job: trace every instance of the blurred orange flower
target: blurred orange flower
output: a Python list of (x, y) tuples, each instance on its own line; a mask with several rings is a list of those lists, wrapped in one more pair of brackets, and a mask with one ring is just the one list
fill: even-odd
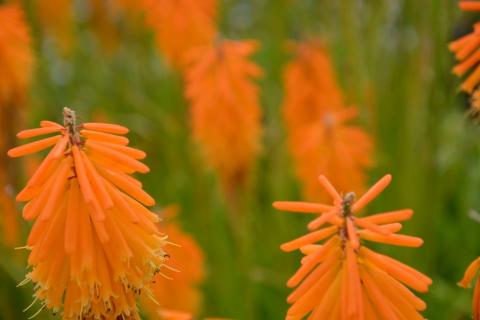
[(478, 1), (460, 1), (459, 4), (459, 6), (462, 10), (467, 11), (480, 11), (480, 2)]
[[(427, 292), (431, 281), (427, 276), (396, 260), (368, 249), (363, 245), (362, 240), (416, 248), (424, 243), (420, 238), (397, 234), (402, 227), (399, 222), (409, 219), (414, 213), (408, 209), (381, 213), (365, 217), (358, 216), (362, 209), (378, 196), (390, 184), (391, 176), (387, 174), (356, 201), (353, 191), (341, 196), (324, 176), (320, 176), (319, 180), (325, 190), (333, 199), (333, 204), (329, 205), (317, 203), (299, 202), (274, 202), (272, 206), (281, 210), (314, 214), (318, 216), (308, 224), (308, 228), (313, 231), (306, 235), (281, 245), (281, 249), (288, 252), (299, 249), (306, 255), (301, 262), (301, 267), (287, 282), (288, 287), (297, 287), (289, 296), (287, 300), (292, 305), (287, 312), (287, 319), (301, 319), (309, 314), (309, 319), (424, 319), (419, 312), (425, 310), (426, 304), (412, 293), (407, 286), (419, 292)], [(326, 240), (322, 245), (316, 243)]]
[(73, 7), (74, 1), (70, 0), (37, 0), (35, 3), (35, 11), (38, 17), (43, 33), (57, 44), (62, 54), (69, 54), (74, 44), (74, 9)]
[(25, 130), (18, 133), (17, 138), (25, 139), (50, 134), (55, 135), (11, 149), (7, 154), (11, 157), (20, 157), (54, 146), (17, 197), (17, 201), (28, 201), (23, 210), (23, 218), (35, 221), (25, 247), (30, 251), (28, 263), (32, 269), (21, 284), (35, 282), (35, 301), (41, 300), (40, 310), (47, 308), (55, 312), (63, 311), (63, 319), (138, 319), (135, 297), (162, 268), (166, 259), (163, 249), (167, 238), (156, 229), (157, 216), (143, 206), (153, 206), (155, 202), (142, 188), (142, 184), (129, 175), (135, 172), (146, 173), (150, 169), (139, 161), (146, 156), (144, 152), (127, 146), (129, 140), (123, 136), (129, 129), (119, 125), (100, 123), (85, 123), (77, 126), (75, 113), (70, 109), (64, 108), (64, 126), (48, 121), (41, 121), (41, 128)]
[(156, 42), (160, 50), (165, 56), (168, 61), (176, 67), (183, 67), (185, 54), (192, 48), (207, 45), (213, 42), (217, 33), (215, 21), (217, 8), (217, 0), (143, 0), (143, 6), (147, 25), (154, 30)]
[(255, 41), (231, 41), (225, 40), (210, 46), (200, 47), (191, 51), (188, 58), (190, 63), (186, 72), (186, 95), (191, 104), (191, 118), (194, 138), (204, 150), (208, 162), (217, 172), (224, 186), (228, 190), (244, 182), (248, 171), (251, 166), (260, 146), (261, 116), (258, 87), (252, 80), (261, 77), (262, 70), (254, 63), (247, 59), (257, 50), (259, 44)]
[(169, 314), (174, 310), (180, 312), (187, 319), (191, 319), (188, 316), (192, 314), (198, 314), (200, 310), (202, 296), (198, 286), (203, 280), (205, 276), (203, 251), (192, 237), (183, 231), (177, 222), (171, 220), (171, 216), (169, 212), (176, 210), (177, 206), (169, 206), (162, 211), (161, 216), (166, 222), (161, 221), (158, 225), (161, 232), (168, 235), (173, 244), (167, 244), (167, 249), (169, 257), (169, 266), (179, 271), (179, 272), (172, 275), (172, 279), (167, 279), (159, 275), (154, 278), (154, 282), (151, 286), (151, 292), (156, 303), (150, 299), (144, 299), (144, 305), (149, 313), (154, 318), (160, 314), (164, 314), (163, 317), (169, 319), (165, 313)]
[(31, 44), (29, 29), (25, 20), (24, 14), (20, 7), (14, 4), (8, 5), (0, 5), (0, 19), (1, 23), (0, 36), (0, 109), (13, 105), (17, 106), (24, 100), (25, 94), (31, 82), (33, 65), (34, 59)]
[(477, 277), (475, 284), (474, 293), (472, 305), (473, 319), (477, 320), (480, 319), (480, 279), (478, 276), (478, 272), (480, 269), (480, 257), (471, 263), (465, 272), (463, 279), (459, 283), (460, 287), (466, 288), (470, 285), (476, 275)]
[(357, 109), (353, 107), (345, 108), (342, 95), (336, 83), (334, 71), (326, 51), (319, 42), (311, 41), (294, 46), (296, 51), (296, 58), (287, 65), (285, 72), (285, 88), (284, 117), (288, 131), (288, 141), (297, 175), (302, 183), (305, 197), (312, 200), (325, 200), (327, 195), (317, 188), (316, 175), (323, 174), (332, 176), (333, 183), (343, 190), (349, 188), (356, 192), (360, 192), (365, 189), (366, 179), (365, 170), (372, 165), (373, 142), (371, 137), (359, 127), (347, 123), (357, 117)]

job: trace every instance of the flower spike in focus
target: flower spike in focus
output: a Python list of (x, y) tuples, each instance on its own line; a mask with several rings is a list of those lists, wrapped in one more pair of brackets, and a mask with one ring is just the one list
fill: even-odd
[(391, 180), (391, 175), (386, 175), (373, 186), (362, 196), (357, 199), (352, 192), (341, 195), (323, 175), (319, 178), (320, 183), (333, 199), (333, 205), (298, 202), (274, 202), (273, 206), (280, 210), (318, 214), (309, 224), (310, 233), (281, 245), (281, 249), (288, 252), (299, 249), (305, 255), (298, 270), (287, 282), (287, 287), (297, 287), (288, 297), (287, 302), (291, 305), (287, 313), (286, 319), (330, 319), (334, 320), (347, 319), (424, 319), (420, 313), (426, 309), (426, 304), (407, 288), (420, 292), (427, 292), (432, 282), (430, 278), (410, 267), (396, 260), (368, 249), (362, 242), (369, 241), (409, 247), (420, 247), (424, 241), (419, 238), (396, 233), (402, 228), (400, 222), (410, 219), (413, 212), (407, 209), (376, 214), (364, 217), (359, 216), (360, 211), (386, 188)]
[(36, 137), (40, 139), (9, 150), (9, 157), (19, 157), (50, 148), (49, 152), (21, 192), (17, 196), (17, 201), (27, 202), (23, 209), (23, 218), (35, 221), (27, 241), (27, 247), (30, 251), (28, 262), (31, 269), (22, 284), (32, 281), (35, 285), (34, 299), (41, 302), (40, 312), (43, 308), (62, 313), (63, 320), (91, 319), (139, 319), (135, 298), (162, 268), (167, 256), (163, 249), (167, 238), (156, 228), (157, 216), (143, 205), (151, 206), (156, 203), (142, 188), (142, 184), (130, 175), (135, 172), (148, 173), (148, 168), (138, 160), (145, 157), (145, 152), (126, 146), (129, 140), (123, 135), (129, 132), (127, 128), (119, 125), (100, 123), (90, 123), (78, 124), (74, 111), (64, 107), (64, 125), (43, 120), (39, 128), (20, 131), (17, 138), (26, 139)]

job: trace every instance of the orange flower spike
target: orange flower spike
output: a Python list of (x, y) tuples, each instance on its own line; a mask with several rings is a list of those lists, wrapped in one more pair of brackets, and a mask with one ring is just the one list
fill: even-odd
[[(413, 213), (410, 209), (381, 213), (368, 217), (359, 218), (353, 215), (371, 202), (387, 187), (391, 180), (391, 175), (386, 175), (356, 201), (354, 192), (345, 193), (342, 197), (325, 177), (320, 177), (319, 182), (333, 198), (333, 209), (328, 212), (322, 203), (322, 210), (316, 210), (315, 203), (307, 203), (303, 207), (301, 202), (275, 202), (273, 206), (277, 209), (316, 213), (319, 217), (313, 219), (308, 226), (312, 230), (326, 224), (330, 225), (289, 242), (282, 244), (280, 249), (287, 251), (298, 249), (306, 255), (301, 261), (301, 266), (287, 282), (287, 287), (297, 287), (287, 298), (287, 302), (292, 304), (286, 315), (286, 319), (303, 319), (306, 315), (310, 319), (371, 319), (380, 317), (391, 319), (424, 319), (419, 312), (425, 310), (426, 304), (407, 289), (405, 285), (419, 292), (427, 292), (432, 280), (416, 270), (389, 257), (375, 253), (364, 246), (363, 241), (367, 240), (409, 247), (417, 247), (423, 243), (422, 239), (395, 233), (403, 228), (399, 221), (409, 220)], [(480, 267), (480, 262), (467, 271), (467, 283)], [(323, 244), (317, 243), (325, 240)]]
[(2, 26), (0, 30), (0, 70), (2, 70), (0, 77), (0, 109), (11, 104), (18, 105), (18, 102), (24, 100), (26, 92), (31, 82), (34, 64), (34, 56), (31, 44), (31, 39), (29, 29), (22, 9), (17, 4), (5, 4), (0, 6), (0, 21), (2, 21)]
[[(27, 241), (27, 248), (31, 251), (28, 260), (31, 270), (22, 283), (35, 282), (35, 300), (43, 301), (39, 311), (45, 308), (62, 313), (64, 320), (87, 319), (138, 319), (135, 297), (164, 266), (166, 255), (163, 250), (167, 239), (155, 227), (156, 216), (132, 197), (150, 205), (155, 201), (143, 190), (141, 184), (116, 166), (106, 166), (96, 161), (92, 153), (108, 150), (103, 157), (113, 156), (113, 163), (120, 161), (126, 165), (138, 169), (143, 167), (137, 159), (145, 156), (142, 151), (124, 146), (128, 139), (114, 134), (127, 134), (128, 128), (112, 124), (91, 123), (77, 126), (75, 114), (72, 110), (64, 108), (64, 126), (48, 121), (41, 121), (41, 128), (21, 131), (18, 138), (28, 138), (49, 134), (61, 133), (60, 135), (47, 138), (12, 149), (7, 153), (13, 157), (29, 154), (55, 145), (35, 172), (18, 198), (27, 202), (22, 213), (26, 219), (36, 219)], [(118, 148), (98, 142), (94, 152), (89, 144), (89, 131), (95, 139), (104, 134), (112, 143), (119, 142)]]
[[(217, 34), (217, 30), (215, 21), (217, 10), (217, 0), (147, 0), (140, 3), (145, 15), (146, 24), (154, 31), (155, 39), (161, 53), (165, 55), (167, 61), (177, 68), (181, 68), (185, 67), (186, 61), (186, 54), (193, 48), (201, 46), (208, 45), (214, 41)], [(183, 37), (177, 37), (180, 33)]]
[(374, 146), (372, 137), (361, 128), (349, 123), (358, 117), (357, 107), (346, 107), (340, 87), (337, 82), (334, 68), (326, 49), (318, 40), (311, 40), (293, 45), (294, 59), (285, 67), (284, 76), (285, 97), (283, 104), (284, 121), (288, 132), (288, 138), (289, 150), (293, 159), (295, 172), (302, 185), (303, 193), (306, 199), (323, 202), (333, 197), (335, 203), (340, 203), (342, 199), (332, 186), (325, 185), (324, 177), (319, 178), (326, 192), (318, 188), (317, 176), (323, 174), (331, 176), (333, 184), (342, 189), (350, 188), (357, 193), (365, 191), (366, 183), (365, 171), (372, 165), (372, 155)]
[(193, 137), (199, 145), (204, 153), (207, 164), (217, 173), (226, 192), (230, 193), (246, 182), (251, 168), (260, 148), (261, 128), (261, 111), (258, 86), (253, 82), (263, 74), (261, 70), (254, 62), (250, 61), (250, 56), (258, 49), (258, 42), (249, 40), (241, 41), (220, 40), (211, 45), (195, 48), (189, 55), (189, 62), (186, 72), (186, 96), (191, 105), (191, 117)]

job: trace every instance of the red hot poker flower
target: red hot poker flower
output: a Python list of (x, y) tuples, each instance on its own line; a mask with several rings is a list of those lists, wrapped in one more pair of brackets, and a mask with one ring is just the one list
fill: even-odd
[(248, 58), (258, 49), (258, 43), (254, 41), (222, 41), (213, 45), (194, 49), (189, 55), (189, 65), (186, 72), (186, 95), (191, 103), (191, 119), (194, 138), (202, 148), (210, 165), (219, 175), (225, 189), (231, 189), (237, 185), (243, 183), (259, 149), (261, 128), (261, 110), (259, 100), (258, 88), (253, 80), (261, 76), (262, 70)]
[(72, 110), (64, 108), (64, 125), (42, 120), (40, 128), (25, 130), (18, 133), (17, 138), (26, 139), (51, 134), (52, 136), (11, 149), (7, 154), (12, 157), (19, 157), (53, 147), (21, 192), (17, 196), (17, 201), (27, 202), (23, 210), (23, 218), (35, 221), (25, 247), (30, 251), (28, 262), (31, 269), (22, 283), (32, 281), (35, 285), (35, 301), (40, 300), (42, 304), (39, 311), (45, 308), (58, 312), (63, 311), (63, 319), (139, 319), (136, 306), (135, 297), (161, 268), (165, 260), (164, 246), (167, 238), (159, 232), (156, 226), (157, 216), (143, 206), (153, 206), (155, 202), (142, 188), (142, 184), (129, 175), (135, 172), (146, 173), (150, 169), (139, 161), (146, 156), (144, 152), (127, 146), (129, 142), (123, 135), (129, 130), (121, 125), (98, 123), (85, 123), (77, 126), (75, 114)]
[[(408, 287), (420, 292), (426, 292), (431, 282), (429, 278), (412, 268), (387, 256), (375, 252), (363, 246), (363, 241), (370, 241), (408, 247), (417, 247), (423, 244), (422, 239), (396, 233), (403, 227), (399, 222), (409, 219), (414, 213), (408, 209), (382, 213), (360, 218), (359, 213), (387, 187), (391, 180), (391, 175), (386, 175), (356, 201), (354, 193), (347, 193), (342, 197), (324, 176), (319, 176), (320, 183), (333, 199), (333, 204), (329, 205), (317, 203), (297, 202), (274, 202), (273, 206), (277, 209), (319, 215), (307, 225), (312, 232), (295, 240), (282, 244), (281, 249), (288, 252), (299, 249), (306, 255), (302, 260), (302, 265), (286, 284), (290, 287), (297, 287), (286, 300), (292, 305), (287, 312), (287, 319), (301, 319), (308, 315), (310, 319), (400, 319), (424, 319), (419, 312), (426, 309), (425, 303), (409, 291)], [(323, 244), (316, 243), (324, 240)]]

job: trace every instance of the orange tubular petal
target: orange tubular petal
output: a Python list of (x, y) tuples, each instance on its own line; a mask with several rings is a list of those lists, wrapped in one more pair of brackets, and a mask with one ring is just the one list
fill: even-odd
[(48, 197), (52, 188), (54, 182), (56, 177), (59, 170), (57, 169), (42, 189), (40, 193), (36, 198), (25, 205), (23, 209), (22, 215), (24, 219), (28, 221), (34, 219), (41, 213), (41, 209), (44, 204), (48, 201)]
[(109, 148), (122, 153), (135, 159), (140, 160), (145, 158), (146, 157), (146, 153), (144, 151), (126, 146), (121, 145), (112, 143), (89, 140), (88, 143), (97, 145), (98, 147), (103, 148)]
[(331, 224), (339, 225), (342, 223), (341, 219), (337, 217), (338, 213), (339, 213), (338, 209), (335, 209), (331, 211), (323, 214), (319, 217), (315, 219), (308, 224), (308, 229), (311, 230), (317, 229), (327, 222), (334, 222)]
[(70, 183), (70, 190), (68, 194), (66, 217), (65, 232), (65, 241), (64, 245), (66, 254), (72, 254), (76, 250), (78, 238), (79, 238), (77, 234), (78, 230), (79, 218), (78, 220), (79, 210), (80, 192), (78, 183), (76, 179), (72, 179)]
[(476, 36), (472, 33), (471, 33), (461, 37), (460, 38), (449, 43), (449, 49), (454, 52), (456, 52), (459, 50), (473, 39)]
[(347, 306), (347, 311), (348, 319), (363, 319), (363, 309), (362, 296), (361, 283), (357, 261), (357, 258), (355, 253), (354, 248), (347, 243), (346, 248), (346, 259), (348, 278), (349, 297), (348, 298), (349, 303)]
[(57, 206), (61, 201), (64, 197), (66, 190), (66, 185), (68, 181), (68, 178), (71, 173), (69, 159), (64, 159), (60, 165), (59, 171), (51, 189), (48, 196), (48, 200), (45, 205), (40, 216), (41, 220), (48, 220)]
[(366, 230), (362, 230), (360, 234), (361, 238), (370, 241), (389, 244), (400, 246), (413, 247), (418, 247), (424, 244), (421, 238), (404, 235), (394, 234), (387, 235), (383, 235), (373, 232)]
[(303, 202), (285, 201), (273, 201), (273, 207), (279, 210), (296, 212), (305, 213), (320, 213), (329, 211), (335, 208), (335, 207), (327, 205), (321, 204)]
[(109, 183), (108, 182), (107, 187), (108, 191), (119, 210), (126, 213), (129, 217), (131, 221), (135, 224), (139, 222), (139, 218), (135, 212), (128, 204), (122, 196), (119, 190), (117, 189)]
[(61, 137), (61, 135), (58, 135), (51, 137), (40, 140), (23, 145), (9, 150), (7, 154), (12, 158), (19, 157), (37, 152), (56, 144)]
[(359, 248), (359, 241), (358, 237), (357, 232), (353, 223), (351, 219), (347, 218), (346, 221), (347, 229), (348, 233), (348, 237), (352, 246), (355, 250)]
[(303, 315), (304, 315), (314, 308), (314, 306), (318, 304), (318, 297), (325, 293), (335, 280), (339, 278), (337, 275), (339, 270), (340, 264), (338, 259), (329, 259), (312, 273), (286, 300), (293, 303), (292, 306), (288, 309), (287, 314), (291, 316), (297, 316), (297, 319), (301, 319)]
[(328, 192), (333, 199), (335, 204), (339, 203), (338, 204), (342, 203), (342, 199), (338, 192), (337, 191), (330, 182), (325, 176), (321, 175), (319, 178), (319, 181), (327, 192)]
[(467, 78), (462, 84), (461, 86), (461, 90), (468, 93), (472, 93), (474, 89), (478, 84), (480, 81), (480, 65), (475, 68), (475, 69)]
[[(310, 244), (312, 245), (307, 245), (300, 248), (300, 249), (303, 254), (308, 255), (312, 254), (323, 247), (323, 245), (318, 245)], [(302, 260), (306, 258), (309, 258), (307, 257), (303, 257)]]
[(352, 207), (352, 211), (353, 213), (357, 213), (364, 207), (373, 200), (390, 184), (392, 177), (389, 173), (382, 178), (363, 195), (359, 200), (354, 203)]
[(74, 161), (76, 171), (76, 175), (79, 182), (81, 192), (86, 202), (93, 202), (94, 194), (87, 177), (86, 169), (80, 151), (76, 145), (72, 146), (72, 150)]
[(122, 145), (126, 145), (130, 142), (129, 141), (126, 137), (100, 132), (88, 130), (80, 130), (80, 134), (87, 139), (91, 139), (97, 141), (101, 141), (118, 144)]
[(108, 209), (113, 207), (113, 203), (106, 189), (105, 184), (102, 178), (98, 173), (84, 152), (80, 151), (85, 167), (93, 192), (99, 197), (102, 204), (103, 208)]
[(337, 299), (340, 293), (341, 282), (342, 280), (341, 273), (338, 273), (336, 278), (329, 286), (315, 311), (311, 315), (311, 319), (328, 319)]
[(306, 245), (322, 240), (334, 234), (338, 230), (338, 226), (332, 226), (316, 231), (312, 232), (306, 235), (286, 243), (282, 244), (280, 248), (284, 251), (288, 252), (299, 248)]
[(480, 11), (480, 2), (476, 1), (463, 1), (459, 2), (459, 7), (461, 10), (468, 11)]
[(133, 184), (127, 179), (123, 176), (115, 172), (99, 168), (100, 174), (120, 189), (132, 197), (136, 199), (142, 203), (147, 206), (151, 206), (155, 205), (155, 201), (150, 195), (140, 188)]
[(397, 279), (409, 287), (419, 292), (428, 292), (428, 286), (431, 285), (432, 281), (429, 277), (426, 276), (414, 269), (396, 260), (385, 255), (379, 254), (363, 246), (360, 250), (361, 255), (370, 262), (379, 268), (385, 271), (393, 277)]
[(81, 152), (76, 145), (72, 146), (72, 151), (75, 165), (76, 175), (79, 182), (81, 192), (85, 200), (90, 206), (90, 211), (94, 220), (99, 221), (103, 221), (105, 218), (105, 214), (97, 198), (97, 196), (94, 192), (90, 183), (88, 179), (87, 169), (82, 157)]
[(356, 219), (354, 220), (355, 224), (364, 229), (366, 229), (370, 231), (378, 233), (382, 235), (388, 235), (392, 233), (392, 231), (377, 225), (367, 220), (360, 219)]
[(413, 213), (413, 210), (409, 209), (403, 209), (405, 210), (400, 210), (382, 213), (375, 214), (367, 217), (357, 218), (357, 220), (367, 221), (378, 225), (386, 224), (394, 222), (398, 222), (408, 220), (412, 217)]
[(333, 237), (325, 243), (325, 245), (307, 257), (306, 257), (305, 261), (292, 277), (288, 280), (287, 285), (289, 287), (293, 287), (297, 286), (302, 279), (314, 268), (316, 264), (320, 263), (327, 256), (329, 256), (339, 243), (339, 237)]
[(55, 122), (44, 120), (40, 122), (40, 126), (43, 128), (52, 127), (58, 127), (62, 129), (64, 129), (65, 128), (61, 125)]
[(375, 301), (375, 308), (378, 312), (382, 319), (397, 320), (401, 320), (395, 313), (391, 305), (389, 300), (383, 295), (381, 289), (376, 286), (374, 281), (365, 270), (361, 270), (361, 277), (364, 283), (365, 288), (368, 295), (372, 301)]
[(56, 169), (58, 166), (59, 160), (62, 155), (68, 141), (68, 137), (66, 136), (61, 139), (49, 153), (45, 159), (40, 165), (35, 172), (32, 177), (28, 182), (24, 189), (17, 195), (16, 200), (19, 201), (27, 201), (32, 199), (38, 192), (43, 182), (47, 180), (50, 176)]
[(480, 44), (480, 37), (479, 37), (475, 34), (474, 33), (474, 37), (457, 51), (455, 55), (456, 55), (457, 60), (463, 60), (469, 56)]
[(123, 126), (115, 124), (101, 123), (83, 123), (82, 126), (86, 129), (95, 131), (99, 131), (107, 133), (124, 135), (128, 133), (129, 129)]
[(33, 129), (23, 130), (16, 134), (17, 138), (24, 139), (35, 137), (42, 135), (44, 135), (61, 131), (62, 129), (61, 127), (51, 126), (53, 127), (37, 128)]
[[(414, 310), (423, 311), (426, 309), (426, 303), (422, 300), (416, 296), (407, 288), (394, 278), (384, 271), (370, 263), (367, 264), (368, 271), (371, 275), (377, 282), (381, 283), (381, 287), (385, 289), (386, 295), (391, 297), (396, 296), (401, 296), (400, 300), (402, 300), (412, 306)], [(409, 319), (415, 319), (415, 317), (406, 317)]]
[(333, 253), (329, 255), (327, 259), (313, 271), (309, 274), (306, 277), (303, 281), (287, 298), (287, 303), (293, 303), (299, 300), (303, 296), (308, 293), (316, 286), (323, 286), (319, 283), (323, 282), (325, 286), (333, 280), (338, 268), (339, 269), (341, 252), (338, 250)]
[(457, 76), (461, 76), (466, 73), (469, 69), (476, 65), (480, 60), (480, 50), (478, 50), (468, 58), (461, 63), (457, 65), (453, 68), (453, 73), (457, 75)]
[(479, 270), (480, 268), (480, 257), (479, 257), (470, 264), (465, 272), (464, 277), (459, 281), (458, 285), (463, 286), (461, 287), (467, 288)]
[(104, 147), (100, 144), (92, 143), (88, 139), (85, 145), (89, 148), (91, 153), (97, 153), (103, 156), (113, 160), (117, 161), (121, 164), (131, 168), (141, 173), (149, 173), (149, 168), (141, 162), (136, 160), (131, 157), (113, 149), (108, 148)]

